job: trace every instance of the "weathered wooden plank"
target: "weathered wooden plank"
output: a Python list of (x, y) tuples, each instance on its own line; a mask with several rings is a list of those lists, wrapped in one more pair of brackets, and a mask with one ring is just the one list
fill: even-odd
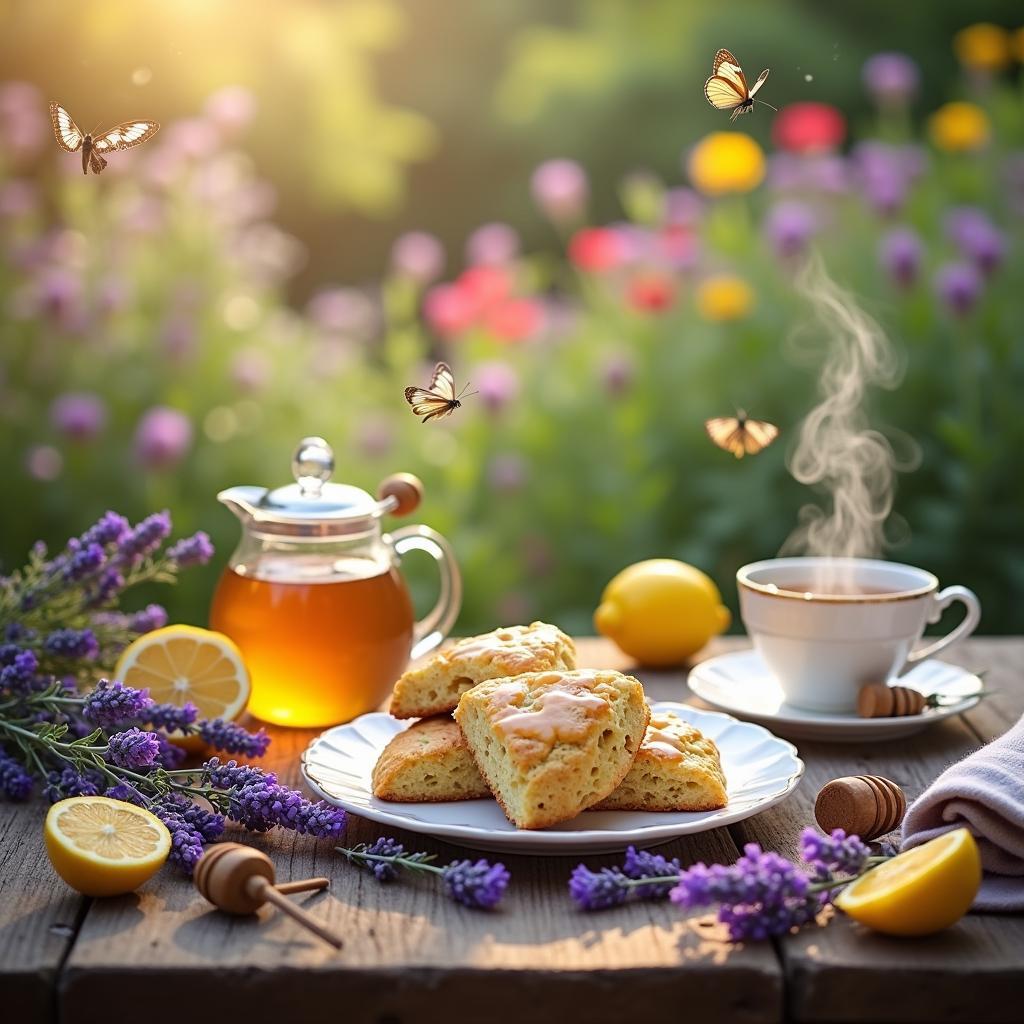
[(60, 965), (68, 950), (86, 901), (67, 888), (51, 869), (42, 846), (42, 823), (46, 808), (39, 800), (23, 805), (0, 802), (0, 1001), (5, 1019), (14, 1020), (48, 1021), (53, 1019), (55, 979)]
[[(678, 1015), (681, 1006), (702, 1019), (747, 1022), (778, 1020), (781, 1013), (781, 970), (771, 947), (732, 949), (716, 926), (681, 916), (672, 906), (638, 904), (591, 916), (576, 910), (567, 896), (566, 883), (574, 858), (506, 857), (514, 881), (501, 911), (492, 914), (469, 911), (445, 900), (425, 878), (383, 886), (318, 843), (282, 834), (251, 839), (274, 857), (281, 878), (323, 874), (331, 878), (331, 891), (305, 899), (307, 907), (346, 937), (346, 946), (338, 955), (279, 915), (263, 912), (258, 920), (226, 918), (201, 903), (187, 883), (165, 871), (134, 896), (95, 903), (87, 916), (61, 978), (59, 997), (62, 1019), (70, 1024), (107, 1020), (102, 995), (116, 985), (121, 1000), (165, 990), (168, 980), (211, 1013), (308, 1016), (334, 1006), (351, 1022), (434, 1021), (450, 1016), (460, 1019), (559, 1021), (583, 1011), (592, 1022), (629, 1019), (641, 1004), (645, 1013)], [(686, 861), (732, 859), (738, 854), (726, 830), (669, 844), (664, 851)], [(298, 756), (310, 734), (277, 730), (269, 764), (285, 779), (296, 782)], [(683, 696), (682, 677), (679, 673), (651, 677), (652, 697)], [(625, 665), (604, 643), (581, 644), (583, 663)], [(181, 1019), (176, 1000), (146, 1002), (149, 1024)], [(413, 847), (432, 850), (446, 860), (467, 852), (415, 836), (399, 836)], [(379, 827), (353, 818), (347, 840), (368, 842), (380, 834)], [(587, 858), (597, 867), (613, 858)]]

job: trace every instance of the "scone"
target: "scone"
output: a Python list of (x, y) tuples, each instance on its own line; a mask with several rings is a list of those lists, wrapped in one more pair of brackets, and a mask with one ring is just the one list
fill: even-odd
[(636, 679), (613, 671), (562, 671), (533, 673), (486, 681), (463, 693), (455, 713), (480, 773), (511, 822), (521, 829), (538, 829), (569, 819), (608, 796), (627, 775), (641, 743), (650, 715), (641, 684)]
[(527, 626), (503, 627), (483, 635), (463, 639), (438, 654), (425, 664), (409, 670), (396, 682), (389, 709), (396, 718), (421, 718), (453, 712), (465, 690), (485, 680), (547, 670), (575, 668), (575, 648), (571, 639), (554, 626), (543, 622), (534, 622)]
[(384, 800), (416, 803), (450, 801), (490, 797), (490, 790), (480, 775), (460, 728), (449, 715), (420, 720), (395, 736), (385, 747), (376, 763), (371, 776), (374, 796)]
[(591, 810), (696, 811), (717, 809), (727, 805), (726, 783), (717, 747), (696, 728), (671, 712), (654, 712), (651, 718), (637, 756), (623, 782), (610, 796), (593, 806)]

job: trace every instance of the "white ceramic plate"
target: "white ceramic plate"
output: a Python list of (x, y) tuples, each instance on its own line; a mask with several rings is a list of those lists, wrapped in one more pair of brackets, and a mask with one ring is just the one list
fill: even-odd
[(654, 710), (671, 710), (697, 727), (719, 746), (729, 795), (729, 805), (717, 811), (680, 813), (608, 811), (585, 812), (576, 818), (544, 830), (518, 830), (506, 818), (496, 803), (490, 799), (441, 803), (397, 803), (378, 800), (371, 792), (371, 770), (389, 739), (411, 724), (382, 713), (372, 713), (327, 731), (313, 741), (302, 756), (302, 771), (309, 785), (319, 796), (357, 815), (385, 825), (427, 834), (475, 849), (508, 853), (578, 854), (622, 851), (631, 844), (644, 846), (723, 826), (749, 817), (783, 800), (796, 786), (805, 768), (794, 747), (760, 726), (674, 702), (656, 702)]
[(842, 742), (897, 739), (914, 734), (941, 720), (968, 710), (978, 703), (983, 684), (979, 677), (962, 668), (934, 659), (920, 663), (899, 680), (899, 684), (916, 689), (927, 696), (935, 693), (958, 699), (941, 708), (927, 709), (919, 715), (896, 718), (863, 719), (855, 715), (836, 715), (804, 710), (786, 704), (780, 686), (755, 649), (721, 655), (700, 663), (691, 670), (687, 681), (690, 689), (695, 695), (713, 706), (747, 719), (762, 723), (783, 734), (795, 738)]

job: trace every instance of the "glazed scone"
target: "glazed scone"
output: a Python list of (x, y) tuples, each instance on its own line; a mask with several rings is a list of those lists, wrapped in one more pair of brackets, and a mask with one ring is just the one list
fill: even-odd
[(575, 648), (571, 639), (555, 626), (541, 622), (534, 622), (527, 626), (504, 627), (482, 635), (463, 639), (439, 653), (424, 664), (408, 671), (396, 682), (389, 709), (396, 718), (422, 718), (454, 711), (462, 694), (477, 683), (494, 678), (515, 676), (522, 673), (575, 668)]
[(507, 816), (520, 829), (538, 829), (569, 819), (608, 796), (627, 775), (641, 743), (650, 715), (641, 684), (636, 679), (613, 671), (580, 671), (532, 673), (482, 682), (462, 695), (455, 714), (480, 772)]
[(420, 720), (395, 736), (383, 750), (374, 767), (371, 778), (374, 796), (384, 800), (415, 803), (453, 801), (490, 797), (490, 790), (480, 775), (460, 728), (449, 715)]
[(610, 796), (593, 806), (591, 810), (699, 811), (723, 808), (727, 803), (726, 783), (717, 747), (696, 728), (672, 712), (653, 712), (635, 761), (624, 780)]

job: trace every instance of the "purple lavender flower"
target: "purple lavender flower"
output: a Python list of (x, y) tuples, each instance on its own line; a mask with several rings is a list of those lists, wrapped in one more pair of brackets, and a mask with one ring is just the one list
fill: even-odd
[(603, 868), (596, 872), (588, 868), (583, 864), (579, 864), (572, 872), (569, 882), (569, 894), (581, 909), (590, 911), (604, 909), (619, 905), (625, 902), (629, 894), (628, 879), (619, 868)]
[(510, 225), (498, 222), (483, 224), (471, 234), (466, 244), (466, 260), (471, 265), (501, 266), (511, 262), (519, 255), (520, 243), (518, 233)]
[(106, 730), (115, 729), (151, 715), (151, 709), (159, 706), (153, 703), (147, 690), (142, 690), (126, 686), (120, 682), (101, 679), (90, 693), (85, 697), (82, 708), (82, 716), (93, 724)]
[(889, 216), (895, 213), (905, 204), (912, 183), (924, 172), (926, 161), (921, 149), (911, 146), (898, 146), (876, 141), (870, 141), (857, 144), (851, 156), (855, 175), (861, 186), (866, 199), (880, 214)]
[(444, 270), (445, 254), (443, 245), (434, 235), (421, 231), (412, 231), (402, 235), (394, 243), (391, 253), (392, 268), (399, 274), (421, 284), (428, 284), (438, 279)]
[(154, 802), (149, 807), (167, 827), (171, 837), (171, 851), (168, 857), (169, 862), (178, 864), (187, 875), (191, 875), (198, 860), (202, 857), (204, 850), (204, 839), (198, 828), (183, 816), (179, 807), (174, 803)]
[(214, 555), (214, 549), (207, 532), (199, 531), (190, 537), (181, 539), (168, 549), (166, 556), (180, 567), (207, 564)]
[[(372, 844), (360, 848), (361, 852), (372, 857), (379, 857), (400, 858), (405, 856), (405, 847), (392, 837), (380, 837)], [(399, 876), (399, 868), (394, 862), (365, 858), (354, 861), (373, 873), (378, 882), (391, 882)]]
[(274, 775), (246, 766), (236, 766), (233, 761), (221, 769), (211, 768), (209, 774), (223, 780), (248, 778), (252, 781), (227, 787), (229, 791), (228, 815), (252, 831), (266, 831), (276, 825), (321, 838), (335, 838), (343, 832), (346, 820), (345, 812), (323, 801), (314, 803), (303, 798), (301, 794), (278, 784)]
[(7, 799), (20, 802), (26, 800), (30, 796), (34, 782), (33, 778), (21, 763), (8, 755), (5, 749), (0, 745), (0, 790)]
[(848, 167), (843, 157), (832, 153), (826, 153), (810, 155), (780, 152), (769, 157), (768, 180), (771, 188), (776, 191), (798, 194), (810, 191), (840, 196), (849, 190), (850, 178)]
[(983, 286), (981, 275), (972, 264), (960, 262), (946, 264), (937, 271), (935, 277), (935, 288), (938, 295), (956, 316), (965, 316), (972, 311), (980, 298)]
[(161, 628), (167, 624), (168, 618), (166, 610), (160, 605), (151, 602), (146, 608), (131, 614), (128, 618), (127, 629), (135, 633), (144, 634)]
[(133, 786), (126, 782), (122, 782), (109, 787), (104, 791), (103, 795), (111, 799), (133, 804), (137, 806), (146, 806), (148, 802), (147, 798), (142, 794)]
[(732, 866), (698, 864), (683, 872), (670, 897), (673, 902), (687, 909), (696, 909), (719, 903), (718, 920), (726, 925), (732, 941), (762, 940), (771, 936), (781, 935), (812, 920), (827, 898), (824, 894), (809, 892), (810, 880), (797, 866), (774, 852), (763, 852), (758, 844), (746, 844), (743, 856)]
[[(630, 880), (653, 879), (663, 879), (679, 875), (681, 871), (680, 861), (676, 858), (668, 859), (661, 855), (642, 850), (638, 851), (633, 845), (626, 850), (623, 872)], [(668, 895), (676, 881), (654, 881), (648, 885), (633, 886), (634, 896), (638, 899), (657, 899)]]
[(66, 563), (63, 570), (64, 579), (70, 582), (80, 581), (96, 572), (105, 561), (105, 553), (103, 547), (96, 543), (91, 543), (75, 551)]
[(805, 203), (795, 200), (789, 200), (776, 204), (769, 212), (765, 220), (765, 232), (778, 257), (785, 259), (792, 259), (801, 255), (818, 228), (817, 218), (812, 208)]
[(555, 222), (564, 222), (579, 218), (582, 214), (589, 195), (589, 186), (586, 173), (579, 163), (568, 159), (553, 159), (540, 164), (535, 170), (531, 179), (531, 190), (534, 200), (540, 209)]
[(75, 441), (89, 441), (102, 432), (107, 420), (106, 405), (98, 395), (85, 392), (69, 392), (57, 397), (50, 406), (50, 419), (56, 430)]
[(129, 531), (121, 540), (118, 547), (118, 560), (128, 564), (135, 564), (156, 550), (171, 532), (171, 523), (169, 513), (165, 511), (150, 515)]
[(108, 605), (118, 595), (125, 585), (125, 578), (119, 570), (111, 567), (103, 571), (89, 595), (89, 603), (91, 607), (102, 607)]
[(862, 70), (863, 82), (874, 100), (881, 106), (897, 106), (907, 103), (917, 92), (920, 82), (920, 74), (916, 63), (907, 55), (896, 52), (884, 52), (873, 55), (865, 63)]
[(180, 730), (184, 731), (198, 718), (199, 710), (192, 702), (187, 702), (182, 706), (166, 703), (151, 703), (147, 708), (144, 715), (145, 721), (156, 728), (161, 728), (169, 732)]
[(109, 544), (118, 543), (128, 534), (130, 529), (128, 521), (125, 517), (108, 510), (100, 519), (81, 536), (81, 543), (85, 546), (95, 543), (104, 547)]
[(237, 753), (252, 757), (260, 757), (265, 753), (270, 743), (270, 737), (262, 727), (257, 733), (251, 733), (238, 724), (220, 718), (202, 722), (199, 729), (199, 734), (204, 741), (216, 749), (229, 753)]
[(946, 232), (965, 256), (985, 275), (991, 275), (1002, 263), (1005, 256), (1006, 244), (1004, 235), (992, 222), (984, 211), (970, 207), (960, 207), (951, 211), (946, 218)]
[(187, 758), (187, 751), (181, 746), (173, 742), (162, 733), (158, 732), (146, 733), (155, 736), (157, 741), (158, 751), (154, 760), (153, 764), (167, 769), (174, 769), (180, 767)]
[(135, 434), (134, 447), (136, 458), (145, 468), (153, 470), (164, 470), (176, 465), (187, 452), (192, 442), (193, 430), (188, 417), (181, 411), (163, 406), (157, 406), (148, 410), (139, 421)]
[(82, 773), (71, 767), (66, 767), (61, 771), (48, 773), (43, 793), (47, 800), (52, 803), (69, 797), (98, 795), (104, 780), (99, 772), (89, 771)]
[(11, 661), (0, 670), (0, 688), (16, 691), (22, 691), (33, 688), (38, 670), (38, 658), (32, 650), (20, 650), (13, 657)]
[(88, 628), (80, 629), (62, 628), (53, 631), (45, 638), (44, 647), (46, 653), (54, 657), (76, 660), (93, 660), (99, 655), (99, 644), (94, 632)]
[(275, 775), (255, 766), (241, 765), (233, 759), (222, 763), (219, 757), (212, 757), (202, 765), (204, 777), (208, 784), (214, 788), (227, 790), (265, 783), (274, 784), (278, 780)]
[(896, 227), (885, 234), (879, 245), (879, 260), (883, 268), (897, 285), (905, 288), (910, 287), (917, 280), (923, 256), (923, 244), (916, 232), (906, 227)]
[(145, 731), (133, 727), (109, 737), (106, 757), (110, 762), (122, 768), (133, 769), (153, 766), (161, 752), (160, 738), (156, 733)]
[(812, 828), (805, 828), (801, 836), (800, 847), (802, 860), (809, 866), (815, 878), (826, 878), (838, 873), (848, 875), (857, 875), (862, 871), (870, 855), (870, 849), (855, 835), (848, 836), (843, 829), (834, 829), (829, 836), (822, 836)]
[(442, 881), (445, 894), (450, 898), (466, 907), (489, 909), (497, 905), (502, 898), (510, 880), (510, 873), (502, 863), (491, 864), (482, 858), (474, 862), (467, 859), (450, 863), (442, 869)]

